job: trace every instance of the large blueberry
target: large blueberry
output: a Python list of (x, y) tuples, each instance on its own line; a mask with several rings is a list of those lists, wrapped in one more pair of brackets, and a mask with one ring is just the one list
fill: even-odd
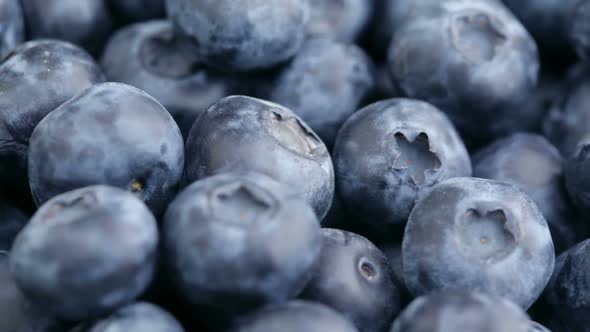
[(302, 197), (296, 195), (287, 187), (261, 174), (253, 173), (236, 174), (230, 173), (207, 178), (194, 183), (179, 194), (169, 207), (164, 218), (164, 238), (165, 254), (172, 276), (181, 292), (195, 304), (226, 314), (242, 313), (267, 304), (281, 303), (298, 294), (309, 280), (313, 266), (319, 256), (321, 245), (321, 235), (318, 221), (313, 210)]
[(0, 59), (4, 57), (18, 45), (24, 41), (25, 37), (25, 26), (22, 8), (19, 0), (0, 0)]
[(303, 42), (309, 14), (308, 0), (206, 0), (202, 1), (186, 0), (166, 0), (168, 15), (182, 33), (188, 37), (195, 52), (204, 58), (206, 62), (223, 70), (246, 71), (272, 67), (291, 58), (297, 51)]
[(590, 135), (586, 138), (577, 144), (576, 150), (571, 157), (567, 160), (565, 170), (566, 187), (575, 205), (583, 211), (588, 213), (590, 210), (590, 172), (587, 171), (590, 169)]
[(0, 251), (7, 251), (10, 249), (15, 238), (20, 231), (25, 225), (28, 221), (28, 217), (21, 211), (13, 206), (10, 205), (3, 201), (0, 201)]
[(173, 116), (186, 137), (197, 115), (201, 112), (220, 99), (230, 94), (230, 83), (228, 79), (201, 65), (198, 60), (186, 53), (183, 48), (179, 46), (178, 39), (175, 35), (171, 23), (162, 20), (135, 24), (123, 28), (113, 35), (106, 47), (102, 57), (101, 64), (108, 79), (114, 81), (128, 84), (143, 90), (158, 100)]
[(528, 128), (538, 121), (542, 114), (513, 110), (525, 101), (537, 82), (539, 67), (538, 51), (533, 39), (513, 15), (499, 1), (491, 0), (469, 1), (443, 0), (439, 1), (416, 1), (416, 7), (395, 31), (389, 53), (389, 65), (394, 82), (408, 97), (422, 99), (431, 103), (448, 113), (455, 126), (469, 138), (480, 140), (490, 139), (505, 133)]
[(334, 191), (334, 173), (331, 158), (325, 145), (303, 120), (288, 109), (277, 104), (258, 99), (242, 96), (231, 96), (221, 100), (199, 116), (191, 130), (186, 146), (185, 184), (218, 173), (233, 171), (253, 171), (262, 173), (288, 185), (292, 190), (300, 193), (314, 209), (320, 220), (325, 216), (330, 207)]
[(108, 0), (108, 3), (111, 7), (113, 12), (117, 17), (125, 22), (130, 22), (143, 21), (165, 17), (165, 0)]
[(44, 38), (53, 38), (68, 41), (82, 46), (95, 54), (99, 52), (106, 41), (112, 29), (111, 17), (106, 4), (104, 0), (61, 0), (57, 1), (37, 0), (21, 0), (26, 18), (29, 37), (33, 39)]
[(64, 319), (77, 320), (99, 316), (131, 301), (143, 292), (151, 280), (154, 272), (158, 234), (156, 220), (144, 204), (132, 194), (116, 188), (104, 186), (91, 186), (65, 193), (50, 200), (39, 209), (16, 239), (10, 254), (10, 268), (16, 282), (27, 298), (37, 305)]
[(335, 309), (355, 323), (359, 331), (374, 332), (384, 331), (389, 327), (393, 319), (400, 309), (400, 295), (391, 278), (391, 267), (385, 255), (366, 238), (350, 232), (334, 229), (322, 229), (322, 248), (320, 258), (316, 266), (311, 280), (307, 285), (301, 296), (305, 299), (322, 303)]
[(535, 203), (547, 221), (556, 249), (558, 253), (570, 247), (576, 243), (576, 232), (572, 219), (571, 207), (567, 198), (567, 193), (563, 184), (564, 162), (558, 150), (543, 137), (538, 135), (522, 133), (499, 139), (473, 156), (474, 176), (477, 177), (507, 182), (515, 185), (525, 192)]
[(180, 324), (172, 315), (156, 305), (145, 302), (138, 302), (119, 309), (109, 316), (90, 323), (80, 325), (70, 332), (113, 332), (117, 331), (140, 332), (184, 332), (184, 328)]
[(336, 42), (329, 39), (318, 38), (306, 41), (292, 62), (283, 69), (275, 82), (270, 94), (271, 100), (291, 109), (305, 121), (320, 137), (328, 147), (332, 147), (338, 130), (342, 124), (358, 107), (362, 100), (375, 85), (374, 70), (371, 60), (360, 48), (354, 45)]
[(308, 36), (324, 36), (338, 41), (350, 43), (355, 42), (365, 30), (370, 22), (373, 13), (375, 1), (357, 0), (315, 0), (310, 2), (310, 18), (307, 27), (307, 32)]
[(340, 332), (358, 332), (354, 325), (337, 312), (330, 308), (320, 304), (316, 303), (301, 301), (294, 301), (278, 306), (273, 306), (266, 308), (242, 318), (230, 332), (267, 332), (271, 331), (292, 332), (304, 331), (309, 332), (325, 332), (329, 331)]
[(405, 230), (402, 247), (404, 278), (409, 290), (416, 296), (436, 290), (459, 290), (463, 289), (486, 292), (504, 297), (527, 309), (540, 295), (551, 276), (555, 258), (554, 249), (547, 223), (534, 203), (521, 191), (512, 185), (498, 181), (473, 178), (456, 178), (445, 181), (434, 187), (419, 200), (411, 214)]
[(553, 275), (545, 291), (544, 297), (547, 303), (552, 309), (557, 321), (557, 326), (561, 326), (563, 331), (590, 331), (590, 317), (586, 314), (590, 308), (590, 289), (587, 282), (590, 278), (590, 240), (585, 240), (562, 254), (557, 258)]
[(175, 194), (182, 175), (184, 162), (183, 140), (180, 131), (169, 113), (154, 99), (142, 91), (127, 85), (116, 83), (103, 83), (92, 87), (62, 105), (43, 119), (36, 127), (31, 138), (29, 153), (29, 180), (32, 193), (37, 204), (41, 204), (56, 195), (66, 191), (94, 184), (107, 184), (134, 192), (141, 199), (156, 213), (160, 213)]
[(445, 292), (432, 294), (415, 299), (402, 313), (396, 320), (389, 332), (446, 332), (469, 331), (504, 332), (529, 332), (530, 323), (528, 317), (524, 311), (513, 303), (502, 298), (473, 292), (459, 291), (455, 292)]
[(439, 182), (453, 177), (470, 176), (472, 171), (469, 156), (463, 143), (451, 123), (443, 113), (429, 104), (421, 101), (406, 99), (391, 99), (372, 104), (353, 114), (340, 129), (334, 151), (334, 159), (339, 193), (344, 203), (361, 223), (376, 226), (383, 226), (405, 223), (419, 195)]
[(85, 51), (69, 43), (53, 40), (40, 40), (25, 43), (16, 48), (13, 52), (0, 63), (0, 143), (0, 178), (3, 183), (9, 183), (17, 186), (26, 187), (27, 151), (30, 137), (35, 127), (43, 117), (63, 103), (90, 86), (104, 81), (104, 76), (99, 67)]

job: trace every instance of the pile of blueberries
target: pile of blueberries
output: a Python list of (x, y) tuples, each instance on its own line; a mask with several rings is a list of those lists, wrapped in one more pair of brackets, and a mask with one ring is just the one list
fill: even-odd
[(590, 0), (0, 0), (0, 332), (300, 332), (590, 332), (590, 55)]

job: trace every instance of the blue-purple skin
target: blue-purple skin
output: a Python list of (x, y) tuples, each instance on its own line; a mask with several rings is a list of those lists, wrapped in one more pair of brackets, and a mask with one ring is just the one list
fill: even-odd
[(107, 0), (113, 14), (118, 18), (124, 22), (137, 22), (163, 18), (166, 16), (165, 7), (165, 0)]
[(553, 275), (544, 293), (544, 299), (553, 311), (555, 324), (562, 331), (590, 331), (590, 320), (587, 314), (590, 307), (589, 302), (590, 294), (590, 290), (587, 286), (587, 281), (590, 276), (590, 240), (585, 240), (562, 254), (557, 258)]
[(91, 186), (65, 193), (50, 200), (39, 209), (16, 239), (10, 254), (10, 270), (22, 292), (36, 305), (63, 319), (74, 321), (98, 317), (132, 301), (143, 292), (151, 281), (154, 272), (158, 242), (158, 230), (155, 218), (141, 201), (128, 192), (109, 186)]
[(208, 64), (222, 70), (233, 72), (259, 70), (273, 67), (288, 60), (294, 56), (304, 41), (305, 31), (309, 16), (309, 6), (307, 0), (205, 0), (201, 1), (187, 0), (166, 0), (168, 16), (175, 24), (179, 31), (187, 37), (194, 52)]
[(389, 326), (401, 308), (400, 295), (391, 278), (391, 267), (385, 255), (367, 239), (359, 235), (341, 230), (323, 228), (322, 233), (322, 250), (311, 279), (302, 293), (301, 298), (312, 301), (322, 303), (336, 310), (353, 322), (360, 331), (373, 332), (385, 331)]
[(58, 332), (63, 330), (59, 328), (59, 322), (53, 319), (39, 308), (35, 307), (27, 300), (19, 289), (9, 270), (9, 253), (5, 251), (0, 251), (0, 318), (0, 331), (13, 332)]
[(25, 39), (25, 23), (22, 8), (19, 0), (0, 0), (0, 59), (2, 59), (18, 45), (22, 43)]
[(427, 101), (445, 111), (464, 137), (474, 140), (484, 141), (516, 131), (526, 129), (537, 121), (542, 114), (513, 111), (525, 102), (538, 81), (539, 63), (538, 52), (534, 40), (508, 9), (498, 1), (492, 0), (465, 1), (461, 0), (436, 1), (416, 2), (416, 8), (412, 8), (403, 23), (396, 28), (389, 52), (389, 66), (394, 82), (406, 96)]
[(223, 314), (234, 315), (250, 311), (265, 305), (281, 303), (299, 294), (311, 276), (312, 269), (319, 256), (321, 247), (321, 234), (318, 220), (313, 210), (302, 197), (293, 193), (289, 188), (264, 175), (255, 173), (229, 173), (219, 175), (195, 182), (179, 194), (170, 205), (164, 217), (164, 240), (165, 255), (170, 271), (180, 292), (196, 305), (212, 309)]
[(574, 203), (582, 212), (587, 214), (590, 213), (590, 175), (588, 172), (590, 165), (590, 135), (576, 145), (576, 150), (572, 156), (567, 161), (565, 167), (565, 179), (567, 189)]
[(373, 14), (375, 1), (357, 0), (315, 0), (310, 2), (310, 17), (306, 27), (308, 37), (315, 37), (320, 36), (330, 38), (334, 40), (346, 43), (353, 43), (358, 40), (369, 24)]
[(551, 332), (549, 329), (542, 325), (536, 322), (532, 321), (531, 320), (528, 332)]
[(543, 132), (561, 152), (564, 158), (568, 159), (574, 156), (579, 150), (578, 146), (580, 142), (590, 139), (590, 80), (585, 80), (579, 81), (580, 76), (586, 75), (586, 71), (583, 67), (572, 74), (579, 77), (572, 78), (575, 82), (571, 82), (571, 88), (564, 92), (563, 100), (555, 104), (545, 118), (543, 126)]
[(183, 134), (186, 138), (193, 123), (198, 114), (220, 99), (230, 94), (231, 83), (229, 79), (202, 65), (191, 55), (187, 55), (183, 48), (178, 45), (178, 38), (174, 35), (173, 26), (168, 21), (161, 20), (135, 24), (127, 26), (116, 32), (109, 41), (102, 56), (101, 63), (106, 75), (109, 80), (128, 84), (143, 90), (158, 100), (173, 115)]
[(331, 205), (334, 192), (334, 172), (332, 162), (326, 146), (307, 124), (290, 110), (277, 104), (263, 100), (244, 96), (231, 96), (223, 99), (212, 106), (195, 121), (186, 143), (186, 164), (183, 183), (188, 184), (211, 175), (227, 172), (240, 172), (249, 171), (262, 173), (280, 182), (284, 183), (297, 193), (303, 196), (314, 209), (320, 220), (326, 215)]
[(17, 235), (28, 221), (28, 217), (20, 210), (4, 201), (0, 201), (0, 251), (8, 251), (12, 246), (12, 244)]
[(570, 0), (565, 3), (575, 3), (571, 20), (567, 22), (571, 25), (569, 31), (569, 38), (572, 45), (575, 49), (579, 57), (586, 61), (590, 58), (590, 1), (586, 0), (580, 0), (576, 1)]
[(359, 223), (379, 228), (391, 225), (400, 225), (405, 223), (418, 197), (437, 183), (450, 178), (464, 176), (471, 176), (472, 169), (468, 153), (458, 134), (449, 120), (443, 113), (428, 103), (409, 99), (390, 99), (369, 105), (353, 114), (340, 129), (334, 150), (334, 161), (339, 194), (348, 210), (355, 215)]
[(62, 105), (47, 116), (38, 124), (33, 133), (29, 150), (29, 181), (33, 197), (38, 205), (59, 194), (70, 190), (95, 184), (106, 184), (131, 191), (148, 205), (153, 212), (159, 215), (175, 195), (182, 176), (184, 162), (183, 139), (178, 127), (168, 112), (153, 98), (142, 91), (128, 85), (117, 83), (104, 83), (95, 85)]
[(104, 0), (62, 0), (58, 1), (36, 0), (21, 0), (26, 19), (28, 36), (30, 39), (51, 38), (67, 41), (83, 47), (93, 54), (98, 54), (112, 31), (113, 25), (111, 15), (107, 6)]
[(234, 328), (228, 330), (231, 332), (250, 332), (289, 331), (324, 332), (328, 331), (349, 332), (359, 332), (352, 323), (336, 311), (324, 305), (318, 303), (303, 301), (291, 301), (281, 305), (268, 307), (241, 318)]
[(120, 331), (163, 332), (183, 332), (185, 331), (181, 324), (169, 313), (155, 304), (144, 302), (138, 302), (119, 309), (107, 317), (88, 323), (82, 324), (69, 332), (103, 332)]
[[(413, 0), (374, 0), (375, 9), (374, 14), (367, 38), (367, 42), (373, 56), (380, 60), (385, 60), (392, 40), (393, 35), (399, 25), (401, 25), (405, 19), (409, 17), (409, 13), (412, 7), (419, 3)], [(419, 1), (424, 4), (437, 0)]]
[(475, 292), (462, 291), (454, 292), (439, 292), (417, 298), (408, 306), (396, 320), (391, 328), (390, 332), (444, 332), (467, 331), (505, 332), (529, 332), (530, 323), (527, 314), (515, 304), (503, 298)]
[(557, 253), (562, 252), (577, 243), (577, 236), (570, 205), (564, 185), (564, 161), (557, 149), (542, 136), (534, 134), (518, 133), (498, 140), (476, 153), (473, 157), (474, 177), (490, 179), (510, 183), (520, 188), (533, 200), (547, 221)]
[(36, 125), (50, 112), (66, 101), (94, 84), (104, 82), (104, 76), (100, 68), (94, 61), (90, 55), (80, 48), (69, 43), (55, 40), (39, 40), (25, 43), (19, 46), (7, 57), (0, 64), (0, 123), (0, 178), (3, 183), (22, 188), (27, 186), (27, 151), (30, 137)]
[(545, 287), (552, 273), (555, 259), (554, 249), (548, 226), (541, 213), (532, 200), (516, 187), (510, 184), (498, 181), (474, 178), (454, 178), (441, 183), (434, 187), (419, 200), (411, 214), (405, 230), (402, 246), (404, 279), (411, 293), (416, 296), (439, 290), (465, 290), (482, 292), (504, 297), (527, 309), (535, 302)]
[(392, 244), (389, 243), (380, 245), (380, 248), (386, 257), (389, 262), (391, 269), (391, 277), (400, 295), (400, 301), (402, 308), (409, 304), (413, 298), (410, 293), (405, 284), (403, 273), (403, 269), (402, 254), (401, 244)]
[(369, 57), (358, 46), (337, 42), (324, 38), (308, 39), (293, 60), (281, 72), (275, 82), (270, 94), (270, 100), (289, 108), (302, 118), (320, 137), (329, 148), (333, 146), (338, 130), (344, 122), (353, 112), (357, 110), (361, 102), (369, 93), (375, 85), (374, 67)]

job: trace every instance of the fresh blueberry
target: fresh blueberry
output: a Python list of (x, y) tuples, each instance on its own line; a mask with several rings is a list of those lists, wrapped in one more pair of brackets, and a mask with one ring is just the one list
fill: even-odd
[(497, 181), (474, 178), (455, 178), (444, 182), (434, 187), (419, 200), (411, 214), (405, 230), (402, 247), (404, 278), (409, 289), (416, 297), (435, 290), (469, 290), (485, 292), (504, 297), (527, 309), (540, 295), (551, 276), (555, 258), (554, 249), (547, 223), (534, 203), (521, 191), (512, 185)]
[(353, 114), (340, 129), (334, 151), (334, 160), (337, 178), (337, 187), (345, 205), (363, 225), (370, 225), (379, 227), (405, 223), (419, 195), (441, 181), (455, 177), (471, 175), (471, 164), (466, 148), (451, 123), (443, 113), (429, 104), (421, 101), (406, 99), (391, 99), (372, 104)]
[(25, 26), (22, 8), (19, 0), (0, 0), (0, 59), (3, 58), (17, 46), (23, 42), (25, 38)]
[(402, 313), (396, 320), (389, 332), (444, 332), (467, 331), (505, 332), (529, 332), (530, 323), (528, 317), (524, 311), (513, 303), (502, 298), (473, 292), (459, 291), (451, 292), (435, 293), (415, 299)]
[(209, 64), (223, 70), (238, 71), (247, 71), (272, 67), (289, 59), (297, 52), (304, 39), (309, 13), (308, 0), (209, 0), (205, 1), (183, 0), (167, 0), (166, 4), (169, 17), (190, 41), (191, 48)]
[(590, 317), (586, 314), (590, 308), (590, 289), (587, 281), (590, 277), (590, 240), (585, 240), (562, 254), (557, 258), (553, 275), (545, 291), (544, 297), (547, 303), (552, 309), (559, 326), (565, 331), (590, 331)]
[(474, 173), (475, 177), (490, 179), (511, 183), (525, 192), (536, 204), (548, 223), (555, 246), (558, 253), (562, 252), (577, 243), (576, 231), (572, 222), (572, 215), (565, 188), (563, 184), (564, 174), (564, 162), (558, 150), (543, 137), (538, 135), (520, 133), (499, 139), (473, 156)]
[(324, 144), (306, 123), (288, 109), (277, 104), (258, 99), (242, 96), (230, 96), (219, 101), (197, 118), (187, 139), (186, 154), (185, 183), (189, 183), (217, 173), (236, 171), (252, 171), (262, 173), (288, 185), (291, 189), (301, 194), (314, 209), (320, 220), (325, 216), (330, 207), (334, 191), (334, 173), (331, 158)]
[(104, 186), (92, 186), (65, 193), (50, 200), (39, 209), (16, 239), (10, 254), (10, 269), (20, 289), (35, 304), (64, 319), (75, 320), (97, 317), (131, 301), (141, 294), (150, 282), (154, 273), (158, 235), (156, 220), (144, 204), (132, 194), (116, 188)]
[(296, 195), (287, 187), (261, 174), (253, 173), (237, 174), (229, 173), (210, 177), (194, 183), (179, 194), (169, 207), (164, 217), (164, 243), (166, 260), (180, 292), (195, 304), (226, 314), (242, 313), (264, 305), (281, 303), (299, 294), (311, 276), (313, 265), (319, 257), (321, 246), (321, 235), (318, 221), (313, 210), (302, 197)]
[(574, 1), (570, 0), (564, 2), (576, 4), (573, 13), (571, 20), (571, 27), (569, 32), (569, 36), (572, 44), (580, 57), (587, 61), (590, 56), (590, 0), (582, 0)]
[(354, 233), (335, 229), (322, 229), (322, 250), (311, 280), (307, 285), (301, 296), (305, 299), (322, 303), (338, 311), (351, 320), (360, 331), (377, 332), (386, 330), (400, 309), (400, 298), (399, 293), (391, 278), (391, 267), (385, 255), (367, 239)]
[(590, 136), (579, 143), (574, 153), (567, 161), (565, 169), (565, 176), (567, 189), (575, 205), (584, 212), (590, 212), (590, 174), (588, 170), (590, 166)]
[(85, 51), (69, 43), (52, 40), (41, 40), (24, 43), (18, 47), (0, 63), (0, 132), (0, 178), (2, 182), (14, 187), (26, 187), (27, 151), (30, 137), (36, 125), (50, 112), (66, 101), (92, 85), (104, 81), (104, 76), (99, 67)]
[(187, 54), (179, 45), (171, 24), (163, 20), (135, 24), (123, 28), (113, 35), (106, 47), (102, 57), (101, 64), (109, 80), (129, 84), (143, 90), (154, 97), (168, 109), (176, 120), (182, 132), (186, 137), (197, 115), (218, 100), (230, 94), (230, 85), (227, 79), (211, 70), (200, 65), (197, 60)]
[[(572, 79), (578, 82), (568, 83), (572, 86), (564, 91), (565, 96), (558, 101), (547, 115), (544, 122), (543, 129), (544, 133), (558, 148), (566, 159), (571, 157), (577, 152), (578, 144), (582, 141), (590, 138), (590, 81), (586, 80), (578, 81), (578, 77)], [(585, 68), (580, 68), (572, 76), (586, 76), (587, 73)]]
[(374, 1), (358, 0), (315, 0), (310, 2), (310, 18), (307, 27), (307, 32), (308, 36), (324, 36), (339, 41), (347, 43), (355, 42), (365, 30), (370, 22), (374, 8)]
[(156, 305), (144, 302), (139, 302), (127, 306), (117, 310), (111, 315), (105, 318), (93, 322), (80, 325), (70, 332), (109, 332), (122, 331), (153, 332), (184, 332), (184, 328), (180, 324), (172, 315)]
[(470, 1), (444, 0), (440, 1), (416, 1), (415, 8), (410, 9), (408, 16), (395, 31), (389, 54), (389, 66), (395, 84), (409, 97), (428, 101), (446, 112), (457, 127), (467, 137), (474, 140), (487, 140), (502, 134), (528, 128), (537, 122), (542, 115), (537, 113), (515, 112), (515, 108), (527, 101), (528, 96), (537, 83), (539, 64), (537, 48), (533, 39), (519, 22), (499, 1), (492, 0)]
[(108, 0), (108, 3), (112, 9), (113, 13), (121, 20), (125, 22), (133, 22), (146, 21), (152, 19), (157, 19), (165, 17), (165, 0)]
[(293, 301), (282, 305), (266, 308), (252, 314), (241, 319), (237, 326), (230, 330), (232, 332), (267, 332), (271, 331), (292, 332), (304, 331), (309, 332), (325, 332), (329, 331), (340, 332), (358, 332), (354, 325), (337, 312), (330, 308), (320, 304), (316, 303), (301, 301)]
[(37, 204), (41, 204), (52, 197), (69, 190), (95, 184), (106, 184), (131, 191), (144, 201), (157, 214), (163, 211), (167, 203), (173, 198), (182, 175), (184, 162), (183, 140), (180, 131), (167, 111), (154, 99), (142, 91), (127, 85), (116, 83), (104, 83), (95, 85), (62, 105), (43, 119), (36, 127), (31, 138), (29, 153), (29, 180), (32, 193)]
[(531, 320), (528, 332), (552, 332), (544, 326), (536, 322), (532, 321)]
[(53, 38), (71, 42), (84, 47), (94, 54), (99, 53), (103, 45), (106, 41), (112, 30), (112, 20), (106, 4), (103, 0), (61, 0), (57, 1), (37, 0), (21, 0), (26, 18), (27, 26), (29, 37), (33, 39), (46, 38)]
[(374, 70), (371, 60), (360, 48), (354, 45), (336, 42), (329, 39), (318, 38), (306, 41), (297, 55), (281, 73), (275, 82), (270, 94), (271, 100), (291, 109), (305, 121), (320, 137), (328, 147), (332, 147), (338, 130), (342, 124), (358, 107), (362, 100), (375, 85)]
[(16, 208), (6, 203), (7, 202), (0, 201), (0, 251), (8, 251), (12, 246), (12, 244), (17, 235), (20, 231), (25, 225), (28, 221), (27, 216), (23, 212)]

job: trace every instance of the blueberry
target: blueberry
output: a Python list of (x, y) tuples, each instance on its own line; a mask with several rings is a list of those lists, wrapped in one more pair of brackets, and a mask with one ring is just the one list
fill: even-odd
[(262, 173), (288, 185), (291, 189), (302, 194), (315, 211), (320, 220), (325, 216), (330, 207), (334, 190), (334, 173), (330, 156), (324, 144), (310, 128), (290, 110), (277, 104), (258, 99), (242, 96), (230, 96), (221, 100), (199, 116), (192, 128), (186, 144), (186, 153), (185, 184), (218, 173), (236, 171), (252, 171)]
[(307, 285), (301, 296), (305, 299), (322, 303), (335, 309), (355, 323), (359, 331), (376, 332), (386, 330), (400, 309), (400, 298), (399, 293), (391, 278), (391, 267), (385, 255), (367, 239), (354, 233), (335, 229), (322, 229), (322, 251), (311, 280)]
[(3, 183), (18, 187), (26, 187), (27, 151), (30, 137), (35, 127), (43, 117), (69, 99), (93, 84), (103, 82), (104, 77), (99, 67), (85, 51), (69, 43), (52, 40), (40, 40), (24, 43), (18, 47), (0, 63), (0, 130), (0, 139), (2, 143), (0, 147), (0, 177)]
[(15, 238), (20, 231), (25, 225), (28, 221), (27, 216), (23, 212), (16, 208), (6, 203), (7, 202), (0, 201), (0, 251), (7, 251), (10, 249)]
[(106, 47), (102, 57), (101, 63), (109, 80), (125, 83), (141, 89), (154, 97), (170, 111), (186, 137), (197, 115), (218, 100), (230, 94), (230, 85), (227, 79), (211, 70), (200, 65), (197, 59), (187, 54), (179, 44), (178, 38), (174, 34), (173, 27), (169, 22), (161, 20), (135, 24), (123, 28), (113, 35)]
[(552, 273), (555, 257), (553, 245), (547, 224), (537, 207), (524, 193), (512, 185), (497, 181), (473, 178), (456, 178), (444, 182), (434, 187), (419, 200), (411, 214), (404, 235), (402, 247), (404, 278), (410, 291), (417, 296), (436, 290), (474, 290), (502, 296), (527, 309), (538, 297), (547, 283)]
[(155, 218), (141, 201), (126, 191), (106, 186), (92, 186), (79, 189), (57, 196), (41, 206), (17, 238), (11, 250), (10, 267), (18, 285), (29, 300), (64, 319), (77, 320), (99, 316), (131, 301), (142, 293), (151, 280), (155, 267), (156, 249), (158, 242), (158, 231)]
[(528, 332), (552, 332), (544, 326), (536, 322), (531, 321), (530, 324)]
[(500, 139), (477, 153), (473, 158), (474, 176), (482, 178), (491, 179), (510, 183), (520, 188), (534, 201), (548, 223), (555, 246), (558, 253), (570, 247), (576, 243), (576, 231), (572, 222), (571, 207), (567, 198), (567, 193), (563, 184), (564, 172), (563, 159), (557, 149), (543, 137), (538, 135), (519, 133)]
[(571, 19), (571, 27), (569, 32), (569, 36), (572, 44), (580, 57), (586, 60), (590, 57), (590, 1), (586, 0), (572, 1), (565, 1), (576, 5), (572, 10), (574, 13)]
[(328, 331), (349, 332), (356, 332), (358, 331), (351, 322), (347, 320), (341, 315), (332, 309), (323, 305), (316, 303), (301, 301), (293, 301), (279, 306), (269, 307), (242, 318), (241, 322), (234, 328), (229, 331), (234, 332), (266, 332), (270, 331), (293, 332), (301, 331), (312, 332), (324, 332)]
[(24, 41), (25, 37), (25, 31), (23, 13), (19, 0), (0, 0), (0, 59), (4, 57), (18, 45)]
[(106, 184), (132, 191), (148, 205), (158, 215), (173, 197), (182, 175), (184, 161), (183, 142), (180, 131), (167, 111), (154, 99), (142, 91), (127, 85), (116, 83), (104, 83), (95, 85), (62, 105), (43, 119), (36, 127), (31, 138), (29, 153), (29, 180), (32, 193), (37, 204), (41, 204), (56, 195), (66, 191), (94, 184)]
[(84, 47), (94, 54), (100, 52), (102, 46), (106, 41), (112, 29), (112, 20), (107, 6), (103, 0), (63, 0), (57, 1), (35, 0), (22, 0), (23, 9), (25, 13), (29, 37), (33, 39), (46, 38), (53, 38), (71, 42)]
[[(564, 92), (565, 96), (551, 108), (545, 119), (543, 129), (544, 133), (558, 148), (566, 159), (571, 157), (576, 151), (580, 142), (590, 137), (590, 81), (584, 80), (571, 83), (569, 90)], [(574, 76), (584, 76), (587, 74), (583, 68), (578, 73), (574, 73)]]
[(310, 2), (310, 18), (307, 27), (307, 32), (308, 36), (324, 36), (339, 41), (349, 43), (355, 42), (365, 30), (370, 22), (374, 8), (374, 1), (358, 0), (315, 0)]
[(191, 40), (195, 52), (204, 58), (207, 63), (220, 69), (234, 71), (247, 71), (272, 67), (289, 59), (295, 54), (303, 42), (309, 14), (308, 0), (208, 0), (204, 1), (184, 0), (166, 0), (169, 18), (174, 22), (181, 32)]
[(508, 332), (528, 332), (530, 323), (525, 312), (513, 303), (502, 298), (473, 292), (459, 291), (451, 292), (435, 293), (415, 299), (396, 320), (389, 332), (442, 332), (465, 331)]
[(405, 223), (419, 195), (440, 181), (454, 177), (471, 175), (471, 164), (466, 148), (451, 123), (443, 113), (429, 104), (421, 101), (406, 99), (391, 99), (372, 104), (353, 114), (340, 129), (334, 151), (334, 160), (337, 177), (337, 187), (345, 205), (353, 213), (360, 223), (381, 228), (388, 225)]
[(166, 260), (180, 290), (192, 303), (226, 314), (242, 313), (267, 304), (274, 304), (283, 302), (299, 293), (311, 276), (311, 270), (319, 255), (321, 247), (321, 238), (319, 224), (313, 210), (302, 197), (293, 194), (289, 188), (263, 175), (254, 173), (240, 174), (229, 173), (210, 177), (194, 183), (179, 194), (169, 207), (164, 217), (164, 243)]
[(567, 161), (565, 171), (566, 186), (571, 197), (576, 206), (584, 212), (590, 212), (590, 175), (588, 172), (588, 168), (590, 165), (590, 136), (582, 141), (577, 145), (576, 152)]
[(131, 22), (146, 21), (152, 19), (156, 19), (165, 17), (165, 0), (108, 0), (108, 3), (112, 9), (113, 13), (120, 19), (125, 22)]
[(375, 82), (373, 72), (374, 68), (368, 56), (357, 46), (319, 38), (308, 40), (303, 46), (292, 62), (282, 71), (270, 93), (270, 100), (274, 101), (291, 109), (303, 119), (320, 137), (328, 147), (332, 147), (338, 130), (342, 124), (358, 107), (363, 98), (367, 95), (374, 86)]
[(98, 332), (125, 331), (158, 332), (184, 332), (183, 328), (177, 320), (172, 315), (156, 305), (144, 302), (138, 302), (119, 309), (111, 315), (107, 317), (91, 323), (83, 324), (70, 332)]
[(466, 137), (476, 140), (486, 140), (507, 133), (527, 128), (539, 120), (541, 114), (513, 111), (516, 107), (524, 103), (537, 82), (539, 63), (537, 48), (533, 39), (524, 28), (500, 2), (492, 0), (470, 1), (446, 0), (436, 1), (416, 2), (417, 8), (409, 10), (409, 15), (395, 31), (389, 54), (389, 66), (395, 84), (409, 97), (424, 100), (433, 104), (448, 113), (452, 121)]
[(587, 286), (587, 281), (590, 276), (590, 240), (585, 240), (562, 254), (557, 258), (553, 275), (545, 291), (544, 297), (547, 303), (552, 309), (559, 326), (561, 326), (563, 331), (586, 331), (590, 330), (590, 319), (586, 313), (590, 307), (590, 290)]

